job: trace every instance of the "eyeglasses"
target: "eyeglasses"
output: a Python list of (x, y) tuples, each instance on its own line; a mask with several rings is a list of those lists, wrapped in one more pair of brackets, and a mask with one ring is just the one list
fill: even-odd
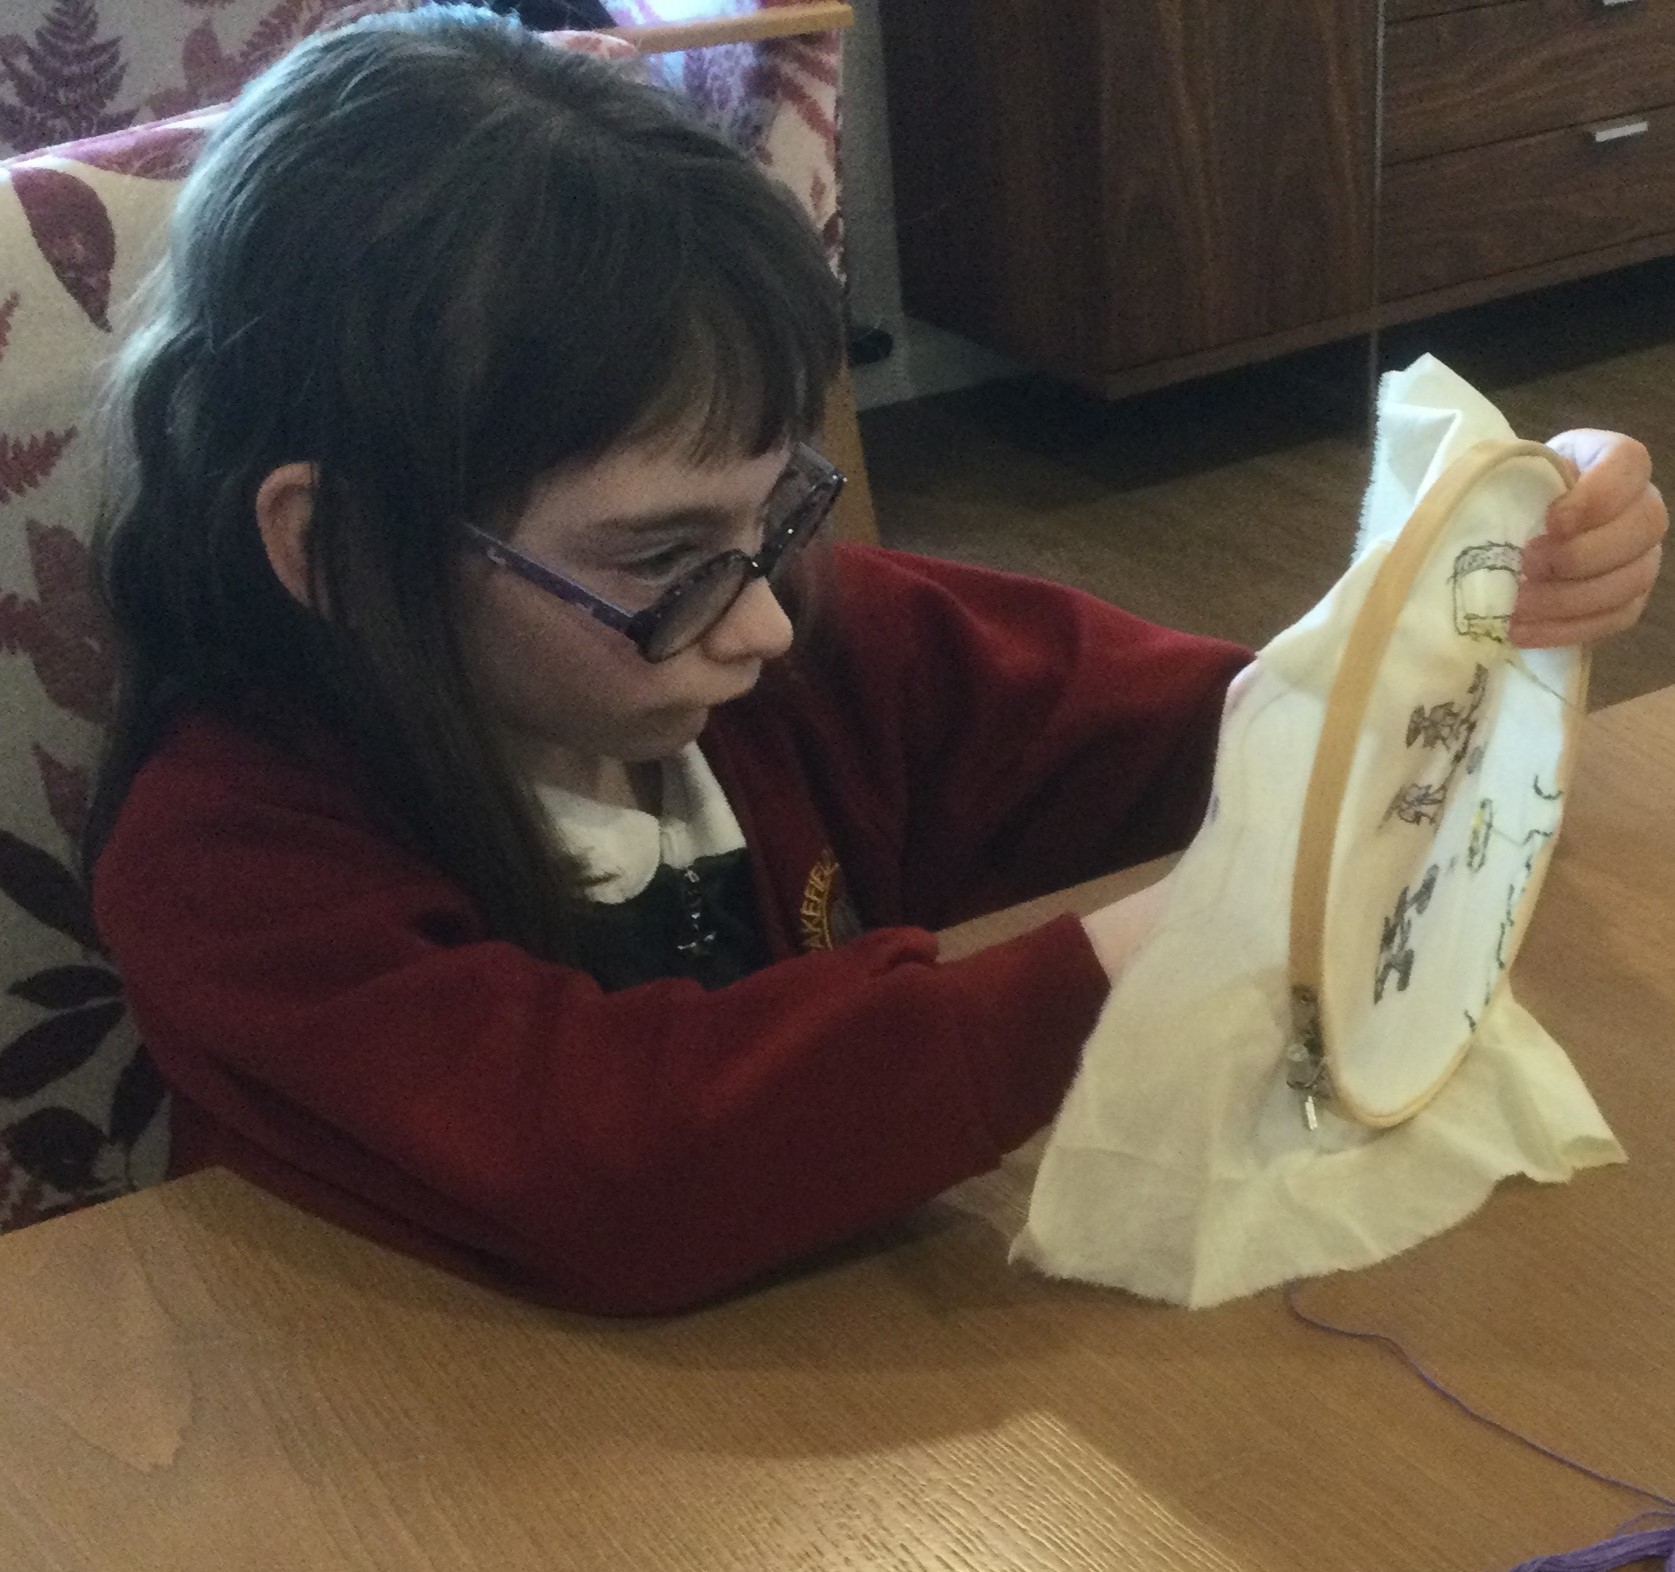
[(798, 443), (764, 506), (764, 542), (754, 556), (735, 548), (708, 558), (684, 574), (643, 611), (624, 610), (474, 524), (463, 526), (469, 540), (488, 560), (574, 606), (630, 639), (648, 662), (665, 661), (700, 640), (724, 618), (755, 577), (774, 583), (783, 567), (825, 522), (844, 484), (844, 475), (812, 449)]

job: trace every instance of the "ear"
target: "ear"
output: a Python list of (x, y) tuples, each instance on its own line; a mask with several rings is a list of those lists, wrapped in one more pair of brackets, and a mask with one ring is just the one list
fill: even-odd
[(317, 477), (314, 465), (295, 461), (275, 469), (261, 482), (255, 501), (256, 521), (272, 571), (290, 595), (302, 605), (315, 610), (310, 582), (308, 559), (309, 528), (312, 516)]

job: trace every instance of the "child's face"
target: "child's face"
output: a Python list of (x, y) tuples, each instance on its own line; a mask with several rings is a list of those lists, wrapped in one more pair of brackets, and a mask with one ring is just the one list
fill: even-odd
[[(481, 559), (467, 561), (465, 646), (474, 678), (522, 767), (535, 779), (588, 791), (604, 762), (639, 763), (671, 755), (700, 735), (712, 708), (749, 692), (765, 662), (788, 651), (792, 628), (769, 587), (756, 579), (709, 634), (663, 663), (648, 663), (627, 638), (520, 577)], [(682, 442), (628, 444), (589, 464), (558, 471), (541, 486), (507, 538), (510, 544), (627, 611), (643, 610), (691, 567), (726, 549), (758, 550), (761, 511), (788, 459), (787, 450), (696, 464)]]

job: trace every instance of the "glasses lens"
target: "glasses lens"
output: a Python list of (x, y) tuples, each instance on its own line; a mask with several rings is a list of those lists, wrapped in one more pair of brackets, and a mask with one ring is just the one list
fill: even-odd
[(843, 482), (836, 472), (830, 470), (817, 476), (797, 471), (789, 472), (780, 484), (785, 494), (783, 499), (777, 491), (770, 502), (764, 542), (759, 558), (764, 572), (771, 580), (777, 578), (781, 569), (813, 536), (829, 515)]
[(810, 539), (827, 517), (844, 483), (843, 475), (812, 450), (798, 446), (764, 507), (764, 538), (754, 564), (739, 552), (726, 552), (700, 567), (669, 591), (664, 600), (647, 615), (652, 627), (639, 643), (645, 658), (655, 662), (670, 658), (703, 637), (730, 609), (755, 571), (774, 581), (785, 563)]
[(750, 571), (748, 560), (735, 552), (715, 559), (671, 591), (668, 599), (660, 609), (654, 627), (642, 650), (652, 662), (667, 659), (694, 643), (721, 619), (742, 591)]

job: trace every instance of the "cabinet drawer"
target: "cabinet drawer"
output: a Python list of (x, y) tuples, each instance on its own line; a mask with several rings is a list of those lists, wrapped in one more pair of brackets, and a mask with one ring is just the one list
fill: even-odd
[(1582, 126), (1396, 166), (1386, 171), (1380, 203), (1380, 296), (1388, 301), (1675, 230), (1675, 107), (1663, 107), (1622, 121)]
[(1510, 0), (1391, 24), (1386, 30), (1384, 161), (1392, 163), (1610, 117), (1675, 99), (1675, 0), (1627, 0), (1611, 6), (1600, 0)]

